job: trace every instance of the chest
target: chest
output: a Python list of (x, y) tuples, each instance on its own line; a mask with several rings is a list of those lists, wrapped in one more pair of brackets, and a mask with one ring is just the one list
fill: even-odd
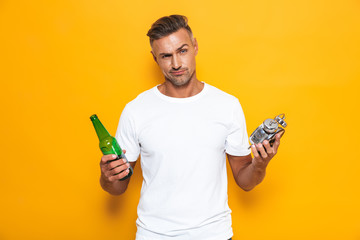
[(190, 149), (198, 151), (222, 151), (225, 146), (225, 142), (228, 132), (230, 122), (230, 118), (229, 114), (220, 113), (215, 111), (211, 106), (207, 107), (200, 106), (189, 108), (185, 106), (176, 106), (165, 109), (155, 109), (148, 114), (143, 120), (138, 132), (138, 138), (142, 153), (149, 154), (153, 154), (159, 151), (171, 151), (178, 154)]

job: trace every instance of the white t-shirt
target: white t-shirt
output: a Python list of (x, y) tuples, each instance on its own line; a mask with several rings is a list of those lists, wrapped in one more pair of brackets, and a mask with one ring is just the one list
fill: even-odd
[(236, 98), (204, 82), (204, 87), (202, 91), (194, 96), (186, 98), (175, 98), (164, 95), (155, 87), (142, 93), (135, 99), (126, 105), (121, 116), (116, 136), (121, 147), (127, 150), (126, 155), (130, 162), (136, 161), (141, 153), (141, 166), (143, 173), (143, 181), (138, 208), (137, 231), (136, 240), (160, 240), (164, 239), (185, 240), (199, 239), (204, 240), (216, 240), (227, 239), (233, 236), (231, 225), (231, 211), (228, 206), (226, 160), (226, 153), (237, 156), (244, 156), (250, 154), (245, 118), (239, 102)]

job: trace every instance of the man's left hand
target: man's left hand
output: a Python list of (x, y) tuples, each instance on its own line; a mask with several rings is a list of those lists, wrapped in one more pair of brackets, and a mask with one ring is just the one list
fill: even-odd
[(281, 134), (279, 133), (275, 135), (275, 141), (272, 147), (269, 142), (269, 141), (266, 140), (261, 143), (257, 144), (253, 144), (251, 147), (252, 152), (254, 157), (252, 163), (253, 163), (255, 167), (264, 168), (268, 165), (269, 161), (275, 156), (279, 147), (280, 143)]

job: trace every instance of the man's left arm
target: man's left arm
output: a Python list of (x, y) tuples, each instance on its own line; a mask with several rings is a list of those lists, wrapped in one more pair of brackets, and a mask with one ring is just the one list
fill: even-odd
[(232, 170), (235, 180), (239, 187), (246, 191), (250, 191), (264, 179), (266, 171), (267, 166), (271, 159), (276, 155), (278, 148), (280, 144), (280, 134), (276, 134), (276, 139), (272, 147), (266, 139), (262, 144), (252, 145), (251, 148), (254, 157), (252, 159), (251, 154), (244, 156), (234, 156), (227, 154), (230, 166)]

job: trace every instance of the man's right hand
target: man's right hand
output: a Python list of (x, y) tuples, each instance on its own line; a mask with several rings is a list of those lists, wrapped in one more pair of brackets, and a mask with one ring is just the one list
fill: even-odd
[[(125, 161), (127, 160), (123, 159), (119, 159), (115, 160), (118, 156), (114, 154), (110, 154), (108, 155), (103, 155), (100, 162), (101, 173), (101, 177), (106, 181), (108, 182), (112, 182), (116, 181), (125, 177), (129, 174), (129, 170), (130, 164)], [(124, 154), (127, 151), (123, 150)]]

